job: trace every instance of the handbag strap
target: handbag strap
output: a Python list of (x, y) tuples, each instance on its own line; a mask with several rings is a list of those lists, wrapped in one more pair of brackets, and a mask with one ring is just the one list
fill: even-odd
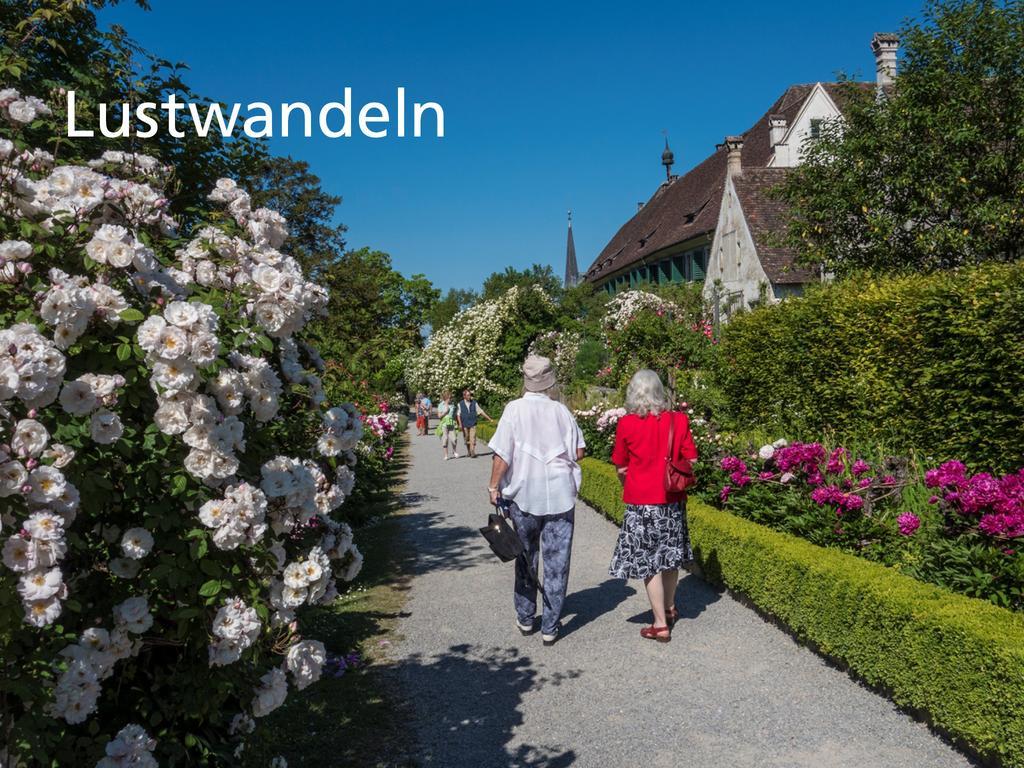
[(674, 453), (674, 413), (669, 410), (668, 415), (670, 424), (669, 429), (668, 442), (666, 460), (669, 464), (673, 461)]

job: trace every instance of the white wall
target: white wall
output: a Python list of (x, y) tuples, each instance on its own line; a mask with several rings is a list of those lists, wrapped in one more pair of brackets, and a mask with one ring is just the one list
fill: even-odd
[(781, 142), (776, 145), (774, 157), (768, 162), (768, 167), (792, 167), (801, 163), (804, 145), (810, 135), (812, 120), (842, 120), (841, 112), (819, 82), (807, 98), (797, 116), (789, 126)]
[(768, 278), (757, 256), (755, 246), (745, 220), (732, 178), (727, 178), (718, 223), (716, 227), (702, 293), (708, 302), (712, 302), (717, 285), (721, 300), (720, 306), (723, 314), (727, 315), (730, 309), (746, 308), (762, 299), (768, 302), (774, 301), (775, 297)]

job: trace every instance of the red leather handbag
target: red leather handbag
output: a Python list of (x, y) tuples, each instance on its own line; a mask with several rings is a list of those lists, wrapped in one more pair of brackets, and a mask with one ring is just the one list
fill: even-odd
[(665, 489), (667, 493), (679, 494), (684, 493), (695, 484), (695, 480), (692, 463), (689, 459), (682, 457), (674, 458), (674, 437), (675, 413), (670, 411), (668, 415), (670, 421), (666, 462)]

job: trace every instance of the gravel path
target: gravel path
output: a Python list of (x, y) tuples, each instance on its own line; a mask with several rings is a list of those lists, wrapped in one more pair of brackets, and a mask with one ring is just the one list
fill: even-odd
[(971, 766), (971, 762), (880, 696), (865, 689), (749, 609), (690, 575), (681, 580), (681, 618), (668, 645), (640, 640), (638, 630), (651, 619), (641, 583), (611, 579), (606, 571), (617, 533), (616, 527), (582, 503), (578, 506), (563, 637), (553, 648), (543, 648), (539, 634), (523, 638), (513, 625), (511, 564), (501, 564), (489, 551), (476, 529), (485, 522), (489, 456), (443, 461), (437, 438), (411, 436), (407, 501), (412, 509), (402, 518), (413, 549), (411, 593), (394, 656), (399, 682), (411, 705), (421, 765), (443, 768), (495, 768), (517, 766), (596, 768), (683, 766), (690, 768), (792, 767), (825, 768), (938, 768)]

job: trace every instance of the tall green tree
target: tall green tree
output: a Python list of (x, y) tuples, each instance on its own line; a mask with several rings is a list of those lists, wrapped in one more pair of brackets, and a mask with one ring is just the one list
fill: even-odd
[(518, 270), (510, 266), (503, 271), (493, 273), (483, 282), (482, 296), (484, 300), (496, 299), (515, 286), (526, 287), (533, 285), (539, 285), (551, 298), (558, 298), (562, 291), (562, 284), (550, 265), (534, 264), (525, 270)]
[(791, 173), (780, 192), (793, 206), (788, 238), (806, 263), (823, 263), (836, 272), (912, 270), (927, 271), (992, 260), (1018, 259), (1024, 242), (1024, 3), (1019, 0), (934, 0), (926, 6), (921, 23), (908, 23), (900, 32), (903, 53), (895, 83), (878, 99), (874, 89), (848, 84), (844, 100), (844, 121), (824, 126), (822, 136), (806, 147), (806, 162)]
[(427, 319), (433, 331), (437, 331), (447, 325), (455, 315), (476, 303), (479, 299), (477, 292), (469, 289), (450, 288), (444, 296), (435, 303), (428, 315)]
[(388, 363), (404, 350), (421, 348), (423, 344), (423, 327), (427, 324), (430, 311), (441, 295), (424, 275), (417, 274), (407, 278), (393, 268), (390, 255), (367, 247), (346, 252), (325, 268), (319, 280), (331, 290), (327, 317), (318, 323), (317, 330), (324, 356), (335, 360), (339, 370), (348, 376), (372, 384), (375, 376), (388, 367)]
[(340, 196), (330, 195), (322, 189), (320, 178), (310, 172), (308, 163), (290, 157), (269, 157), (259, 167), (256, 176), (251, 180), (250, 189), (255, 205), (265, 206), (280, 212), (289, 220), (289, 247), (292, 254), (309, 274), (320, 275), (345, 252), (344, 234), (347, 228), (334, 222), (335, 210), (342, 200)]

